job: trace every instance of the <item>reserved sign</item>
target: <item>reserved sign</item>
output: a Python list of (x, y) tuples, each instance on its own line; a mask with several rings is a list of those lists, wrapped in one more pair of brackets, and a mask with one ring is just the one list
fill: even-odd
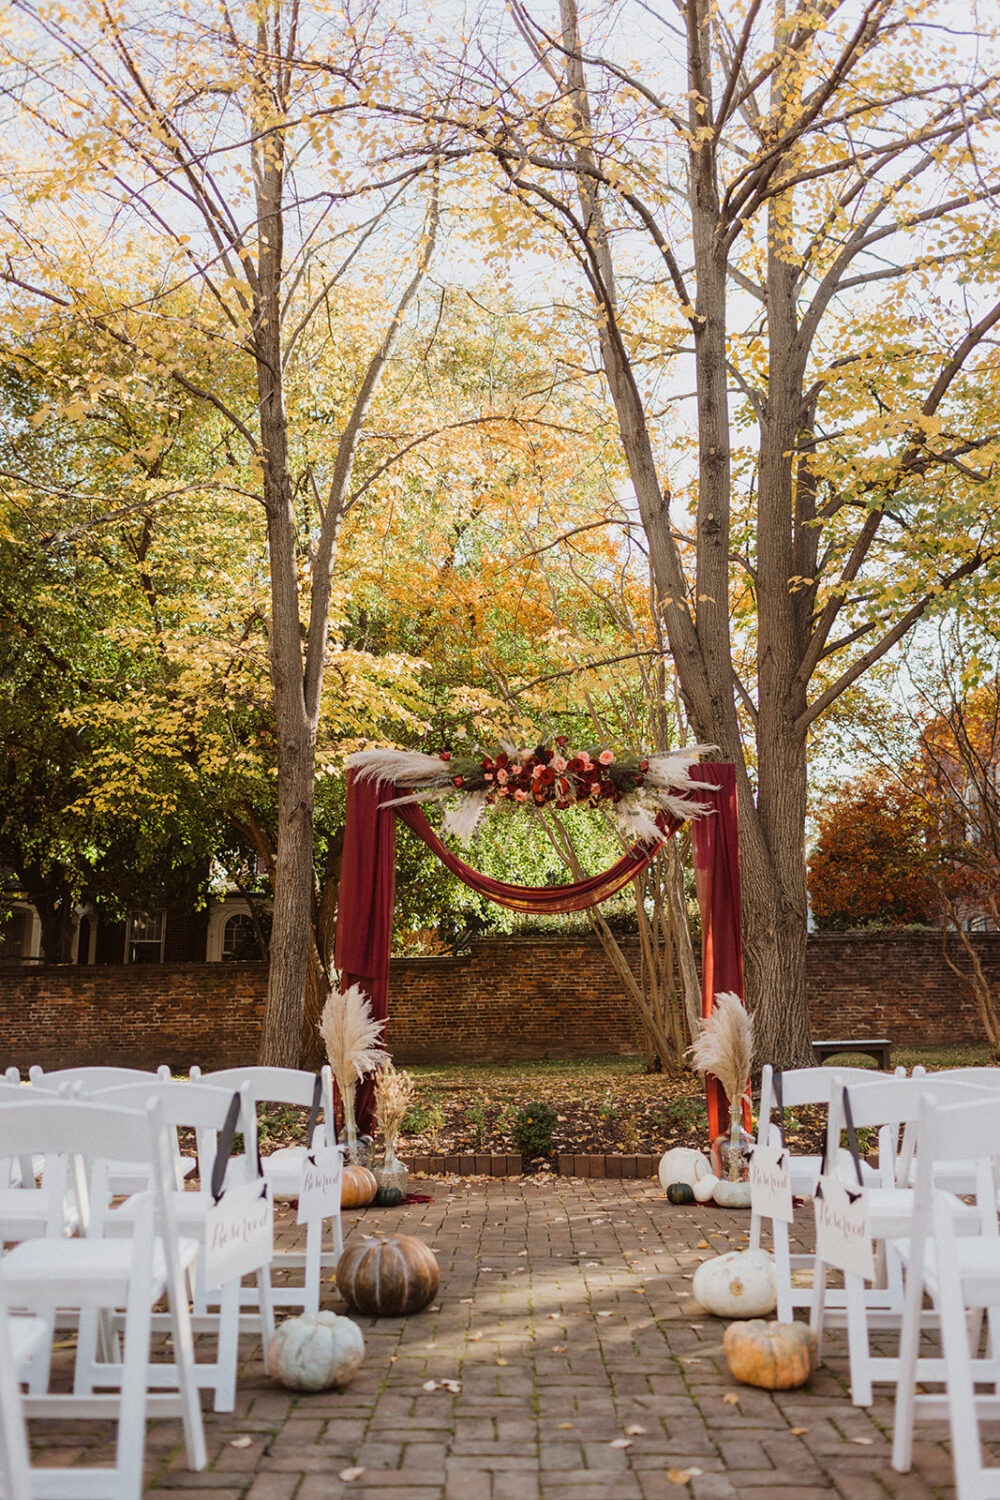
[(261, 1177), (225, 1190), (218, 1203), (209, 1207), (206, 1217), (206, 1236), (204, 1254), (205, 1285), (207, 1290), (217, 1290), (225, 1284), (257, 1270), (270, 1263), (273, 1257), (273, 1205), (269, 1188)]
[(760, 1143), (754, 1146), (750, 1164), (751, 1203), (753, 1212), (770, 1219), (791, 1224), (794, 1216), (790, 1178), (785, 1147), (779, 1143), (773, 1144)]
[(343, 1154), (340, 1147), (334, 1146), (315, 1149), (307, 1154), (303, 1162), (302, 1178), (298, 1201), (297, 1224), (304, 1225), (338, 1214), (341, 1204), (343, 1165)]
[(861, 1186), (852, 1187), (836, 1177), (825, 1174), (819, 1178), (814, 1199), (816, 1230), (816, 1257), (828, 1265), (873, 1281), (875, 1273), (874, 1253), (869, 1227), (868, 1194)]

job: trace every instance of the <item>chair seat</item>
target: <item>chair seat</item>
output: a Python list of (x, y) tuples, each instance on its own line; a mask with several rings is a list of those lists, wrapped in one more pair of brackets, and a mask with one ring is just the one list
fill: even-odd
[[(45, 1235), (50, 1211), (50, 1195), (42, 1188), (11, 1187), (0, 1189), (0, 1241), (16, 1241)], [(79, 1214), (75, 1199), (67, 1195), (63, 1208), (64, 1232), (68, 1235), (76, 1233), (80, 1226)]]
[[(9, 1299), (15, 1306), (23, 1299), (31, 1305), (38, 1303), (76, 1308), (122, 1306), (127, 1295), (133, 1247), (128, 1239), (117, 1240), (76, 1238), (71, 1240), (46, 1238), (15, 1245), (3, 1258), (0, 1268)], [(165, 1264), (161, 1244), (158, 1239), (154, 1243), (152, 1275), (154, 1301), (165, 1291)], [(186, 1269), (198, 1255), (197, 1241), (184, 1239), (179, 1246), (181, 1264)]]
[(275, 1201), (289, 1201), (298, 1199), (301, 1186), (303, 1165), (307, 1155), (305, 1145), (280, 1148), (262, 1159), (262, 1166), (265, 1179), (271, 1188), (272, 1196)]
[[(815, 1186), (822, 1169), (823, 1159), (821, 1155), (809, 1156), (800, 1156), (790, 1155), (788, 1159), (791, 1191), (795, 1197), (813, 1197)], [(881, 1178), (878, 1170), (866, 1161), (861, 1161), (863, 1183), (867, 1186), (876, 1184)], [(853, 1163), (848, 1153), (843, 1152), (843, 1167), (846, 1172), (853, 1173)]]
[[(147, 1190), (150, 1184), (149, 1170), (143, 1163), (133, 1163), (124, 1160), (108, 1163), (109, 1188), (114, 1194), (129, 1195)], [(188, 1178), (195, 1170), (197, 1164), (195, 1156), (180, 1156), (175, 1158), (175, 1164), (179, 1170), (182, 1180)]]

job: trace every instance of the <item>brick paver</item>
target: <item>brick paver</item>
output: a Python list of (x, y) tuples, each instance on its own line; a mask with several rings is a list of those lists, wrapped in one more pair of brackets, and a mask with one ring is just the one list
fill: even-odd
[[(890, 1466), (892, 1399), (883, 1393), (868, 1411), (850, 1405), (843, 1333), (830, 1333), (825, 1364), (805, 1390), (773, 1395), (737, 1385), (728, 1377), (721, 1346), (724, 1323), (703, 1313), (692, 1300), (690, 1278), (702, 1258), (744, 1244), (748, 1216), (708, 1206), (671, 1207), (655, 1180), (554, 1177), (535, 1179), (441, 1180), (426, 1184), (434, 1202), (344, 1216), (348, 1238), (397, 1230), (419, 1235), (435, 1249), (442, 1270), (441, 1294), (429, 1310), (407, 1319), (360, 1320), (367, 1346), (365, 1363), (348, 1390), (296, 1396), (267, 1381), (255, 1341), (247, 1337), (235, 1413), (206, 1415), (209, 1467), (198, 1475), (186, 1470), (178, 1422), (149, 1425), (146, 1494), (179, 1500), (557, 1500), (653, 1500), (687, 1494), (698, 1500), (838, 1500), (951, 1500), (954, 1494), (944, 1424), (921, 1425), (912, 1474), (898, 1476)], [(33, 1431), (35, 1451), (51, 1464), (92, 1461), (101, 1444), (88, 1424)], [(324, 1305), (344, 1311), (332, 1285)], [(286, 1210), (282, 1234), (295, 1233)]]

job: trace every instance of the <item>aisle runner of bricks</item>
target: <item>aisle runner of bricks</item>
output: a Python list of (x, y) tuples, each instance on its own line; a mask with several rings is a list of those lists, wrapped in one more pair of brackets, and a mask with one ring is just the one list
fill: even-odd
[[(712, 1207), (670, 1207), (656, 1181), (553, 1178), (421, 1181), (433, 1203), (345, 1215), (348, 1238), (396, 1230), (418, 1234), (436, 1249), (442, 1272), (441, 1294), (429, 1310), (405, 1320), (360, 1320), (367, 1344), (366, 1363), (345, 1392), (296, 1396), (268, 1382), (252, 1340), (246, 1338), (236, 1414), (206, 1416), (210, 1463), (201, 1475), (186, 1472), (177, 1423), (151, 1423), (147, 1449), (147, 1493), (182, 1500), (560, 1500), (733, 1500), (843, 1496), (845, 1500), (952, 1500), (954, 1493), (943, 1423), (922, 1428), (911, 1475), (897, 1476), (890, 1466), (892, 1402), (883, 1394), (869, 1411), (850, 1406), (843, 1334), (831, 1335), (828, 1362), (806, 1389), (777, 1396), (733, 1384), (720, 1351), (724, 1323), (701, 1313), (691, 1298), (690, 1277), (702, 1258), (744, 1245), (748, 1217)], [(83, 1423), (67, 1438), (48, 1438), (47, 1462), (63, 1464), (97, 1448)], [(283, 1210), (282, 1239), (295, 1236), (293, 1217)], [(325, 1305), (344, 1311), (332, 1286)]]

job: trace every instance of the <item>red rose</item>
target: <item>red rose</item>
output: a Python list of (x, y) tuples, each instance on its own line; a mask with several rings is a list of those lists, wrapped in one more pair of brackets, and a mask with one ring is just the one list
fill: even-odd
[(444, 761), (450, 761), (451, 757), (451, 751), (445, 750), (440, 752), (439, 758)]
[(457, 788), (463, 787), (465, 783), (465, 777), (458, 775), (452, 778), (452, 784)]
[(567, 737), (563, 735), (560, 735), (555, 737), (554, 744), (564, 749), (568, 742)]
[(649, 768), (649, 759), (642, 759), (638, 765), (638, 770), (641, 772), (646, 772)]

